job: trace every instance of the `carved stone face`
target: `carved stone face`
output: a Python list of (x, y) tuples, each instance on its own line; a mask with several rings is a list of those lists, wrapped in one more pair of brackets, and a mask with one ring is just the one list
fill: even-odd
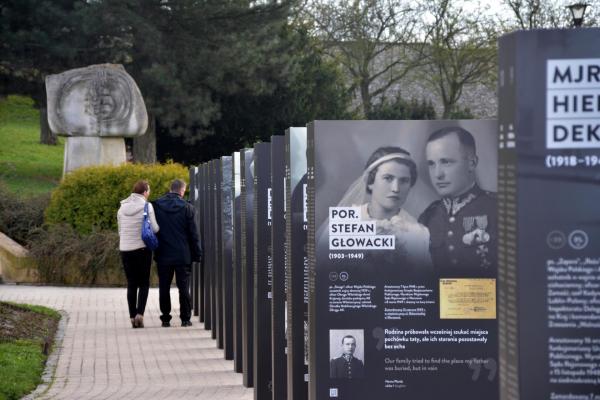
[(59, 135), (68, 136), (130, 137), (143, 135), (147, 128), (147, 114), (144, 102), (138, 87), (121, 65), (103, 64), (72, 70), (56, 75), (51, 75), (46, 78), (46, 83), (48, 102), (48, 118), (51, 130)]

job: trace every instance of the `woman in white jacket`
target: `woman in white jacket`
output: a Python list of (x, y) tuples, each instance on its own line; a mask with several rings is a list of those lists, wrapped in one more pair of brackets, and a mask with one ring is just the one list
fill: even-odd
[[(127, 280), (127, 298), (132, 328), (143, 328), (143, 317), (149, 291), (150, 272), (152, 252), (143, 242), (141, 236), (144, 208), (150, 193), (149, 182), (140, 179), (134, 186), (130, 196), (122, 201), (117, 214), (120, 243), (119, 248)], [(159, 228), (155, 216), (152, 204), (148, 202), (148, 212), (153, 231), (158, 232)]]

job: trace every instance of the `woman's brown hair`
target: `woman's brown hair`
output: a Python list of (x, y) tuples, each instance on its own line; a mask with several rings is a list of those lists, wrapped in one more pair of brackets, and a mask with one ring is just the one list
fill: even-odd
[(144, 180), (139, 180), (134, 184), (132, 192), (134, 193), (141, 194), (149, 190), (149, 185), (148, 181)]

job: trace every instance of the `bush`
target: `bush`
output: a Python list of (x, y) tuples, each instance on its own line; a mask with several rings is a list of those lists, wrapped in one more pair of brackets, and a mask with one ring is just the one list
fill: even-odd
[(45, 214), (47, 224), (58, 224), (65, 223), (73, 227), (79, 234), (88, 234), (95, 230), (100, 231), (104, 230), (117, 231), (117, 221), (116, 214), (120, 205), (120, 201), (129, 195), (135, 182), (140, 179), (145, 179), (149, 181), (151, 189), (150, 200), (156, 199), (168, 191), (170, 182), (174, 179), (178, 178), (187, 180), (189, 174), (187, 169), (179, 164), (170, 163), (163, 165), (157, 165), (128, 164), (120, 166), (98, 166), (82, 168), (69, 173), (60, 184), (58, 188), (53, 191), (50, 202)]
[(12, 193), (4, 185), (0, 183), (0, 231), (22, 245), (24, 245), (28, 242), (29, 236), (31, 231), (42, 226), (44, 217), (44, 210), (47, 206), (49, 202), (49, 194), (41, 195), (25, 198), (21, 198)]
[(112, 231), (94, 231), (89, 234), (81, 235), (70, 226), (65, 224), (57, 224), (38, 229), (33, 233), (29, 244), (31, 256), (37, 261), (40, 282), (75, 285), (114, 284), (123, 283), (125, 278), (121, 270), (121, 265), (118, 247), (119, 238), (117, 233)]
[(374, 104), (371, 110), (367, 116), (367, 119), (372, 120), (428, 120), (436, 118), (436, 113), (433, 104), (429, 101), (423, 100), (419, 101), (415, 99), (407, 101), (398, 96), (391, 102), (384, 99), (380, 103)]
[[(48, 284), (122, 286), (126, 285), (126, 278), (124, 273), (118, 248), (119, 242), (118, 232), (104, 230), (100, 231), (95, 230), (88, 234), (80, 234), (72, 227), (66, 224), (56, 224), (39, 228), (32, 232), (29, 243), (30, 255), (35, 259), (38, 270), (39, 281)], [(158, 280), (155, 266), (151, 272), (151, 284), (156, 284)]]
[(474, 119), (475, 117), (469, 108), (466, 107), (464, 108), (457, 107), (449, 114), (448, 119), (454, 120), (469, 119)]

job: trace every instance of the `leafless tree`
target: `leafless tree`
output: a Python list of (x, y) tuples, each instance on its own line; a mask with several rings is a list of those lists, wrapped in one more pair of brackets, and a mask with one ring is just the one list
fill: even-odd
[(455, 110), (465, 87), (469, 85), (483, 84), (492, 85), (495, 81), (497, 42), (496, 24), (481, 15), (468, 13), (460, 7), (456, 6), (449, 0), (430, 0), (427, 6), (431, 21), (428, 25), (427, 47), (425, 51), (427, 67), (421, 77), (429, 83), (439, 96), (443, 106), (443, 118), (449, 118)]
[[(511, 12), (511, 23), (518, 29), (524, 30), (542, 28), (563, 28), (572, 26), (572, 18), (567, 6), (575, 2), (571, 0), (504, 0), (504, 4), (507, 5)], [(589, 5), (584, 22), (584, 26), (596, 26), (600, 21), (600, 0), (588, 0)]]
[(335, 58), (343, 67), (351, 80), (350, 90), (361, 99), (357, 111), (364, 116), (369, 114), (375, 99), (382, 95), (417, 67), (423, 65), (423, 42), (419, 36), (421, 33), (419, 16), (422, 6), (419, 2), (400, 0), (354, 0), (350, 2), (331, 0), (313, 0), (303, 10), (304, 18), (313, 24), (314, 34), (322, 39), (330, 56)]

